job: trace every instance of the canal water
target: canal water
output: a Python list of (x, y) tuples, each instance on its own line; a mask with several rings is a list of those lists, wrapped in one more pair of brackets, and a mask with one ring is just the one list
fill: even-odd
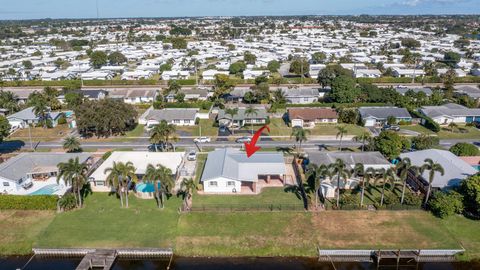
[[(184, 270), (188, 269), (203, 270), (238, 270), (242, 269), (255, 270), (326, 270), (380, 270), (384, 269), (413, 270), (480, 270), (480, 262), (458, 263), (418, 263), (410, 263), (397, 268), (394, 264), (389, 266), (386, 265), (378, 268), (372, 263), (362, 263), (358, 262), (344, 263), (331, 263), (319, 262), (315, 259), (301, 258), (274, 258), (174, 258), (170, 269), (175, 270)], [(75, 269), (81, 259), (57, 259), (35, 258), (28, 263), (25, 268), (23, 268), (30, 258), (21, 256), (19, 257), (8, 257), (0, 258), (0, 270), (18, 269), (33, 270), (59, 269), (64, 270)], [(169, 261), (159, 260), (117, 260), (112, 270), (135, 270), (166, 269)]]

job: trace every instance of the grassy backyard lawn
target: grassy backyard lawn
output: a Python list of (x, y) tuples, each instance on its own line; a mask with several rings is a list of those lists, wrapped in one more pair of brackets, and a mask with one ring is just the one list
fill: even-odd
[(205, 195), (195, 194), (193, 198), (193, 205), (236, 205), (248, 207), (249, 206), (268, 205), (272, 204), (277, 205), (297, 205), (302, 206), (302, 202), (301, 199), (296, 197), (296, 195), (290, 192), (286, 192), (283, 187), (271, 187), (269, 188), (264, 188), (260, 194), (256, 195)]
[(158, 209), (154, 200), (143, 200), (130, 196), (130, 207), (126, 209), (120, 208), (120, 201), (114, 196), (110, 196), (106, 193), (96, 193), (88, 198), (84, 209), (58, 214), (48, 228), (40, 235), (36, 246), (43, 247), (155, 247), (167, 247), (174, 246), (178, 216), (177, 210), (181, 203), (181, 199), (174, 197), (167, 201), (165, 210)]
[(23, 211), (7, 210), (5, 211), (0, 211), (0, 254), (27, 254), (31, 252), (32, 246), (36, 240), (39, 233), (47, 227), (55, 217), (55, 211)]
[[(53, 128), (34, 127), (30, 128), (31, 135), (32, 141), (49, 141), (56, 140), (60, 139), (68, 134), (70, 130), (67, 125), (59, 125)], [(24, 129), (19, 129), (12, 134), (9, 138), (9, 140), (19, 140), (28, 141), (30, 136), (29, 133), (29, 127)]]
[[(130, 208), (124, 209), (120, 208), (119, 200), (104, 193), (96, 193), (87, 198), (84, 209), (59, 214), (49, 211), (0, 211), (0, 252), (4, 254), (21, 253), (28, 253), (31, 247), (96, 247), (100, 248), (131, 247), (173, 247), (178, 256), (316, 256), (316, 246), (327, 249), (334, 248), (342, 249), (409, 248), (445, 248), (452, 249), (461, 248), (460, 242), (467, 250), (466, 258), (478, 258), (480, 254), (479, 221), (473, 221), (457, 216), (441, 220), (424, 211), (325, 211), (317, 213), (301, 212), (194, 212), (180, 215), (177, 210), (181, 202), (179, 198), (174, 197), (167, 201), (166, 209), (161, 210), (156, 208), (155, 201), (130, 198)], [(195, 195), (194, 200), (198, 199), (199, 195)]]

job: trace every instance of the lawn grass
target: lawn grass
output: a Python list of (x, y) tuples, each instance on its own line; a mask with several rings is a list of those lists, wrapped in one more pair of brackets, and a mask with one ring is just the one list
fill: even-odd
[(177, 210), (181, 203), (181, 198), (171, 197), (163, 210), (157, 208), (154, 200), (143, 200), (130, 196), (130, 207), (121, 209), (118, 199), (105, 193), (95, 193), (86, 199), (85, 208), (69, 212), (57, 214), (51, 211), (0, 211), (0, 253), (5, 254), (28, 254), (32, 246), (48, 248), (86, 247), (106, 248), (132, 247), (173, 247), (176, 255), (187, 256), (317, 256), (316, 247), (327, 249), (460, 249), (463, 245), (467, 250), (463, 259), (480, 258), (480, 236), (478, 232), (480, 221), (472, 221), (460, 216), (455, 216), (442, 220), (425, 211), (324, 211), (315, 213), (305, 212), (196, 212), (180, 214)]
[(181, 203), (181, 199), (174, 197), (167, 201), (165, 209), (158, 209), (154, 200), (142, 200), (130, 195), (130, 205), (128, 209), (120, 207), (120, 201), (114, 196), (110, 196), (106, 193), (95, 193), (86, 200), (86, 207), (79, 210), (58, 214), (50, 225), (39, 237), (37, 247), (101, 247), (105, 248), (112, 247), (169, 247), (174, 246), (178, 216), (177, 210)]
[(138, 124), (137, 124), (135, 128), (133, 130), (126, 132), (125, 136), (128, 137), (139, 137), (144, 136), (144, 125)]
[[(275, 136), (290, 136), (292, 132), (292, 128), (287, 126), (282, 119), (276, 118), (272, 118), (269, 125), (270, 129), (270, 135)], [(310, 131), (309, 136), (336, 136), (338, 130), (335, 128), (339, 125), (335, 124), (317, 124), (313, 129), (306, 129)], [(360, 126), (349, 124), (340, 124), (346, 127), (347, 131), (346, 137), (347, 135), (356, 136), (367, 130), (365, 128)]]
[(39, 233), (45, 229), (51, 223), (55, 216), (54, 211), (39, 211), (17, 210), (6, 210), (4, 211), (0, 211), (0, 254), (29, 254)]
[(206, 195), (196, 194), (193, 198), (193, 205), (237, 205), (247, 207), (254, 207), (260, 205), (297, 205), (302, 206), (302, 200), (298, 198), (294, 194), (290, 192), (286, 192), (283, 187), (271, 187), (267, 188), (264, 188), (260, 194), (256, 195)]
[[(57, 127), (51, 128), (35, 127), (31, 127), (30, 130), (32, 141), (49, 141), (56, 140), (60, 139), (68, 134), (69, 134), (70, 130), (67, 125), (58, 125)], [(23, 129), (19, 129), (12, 134), (9, 138), (9, 140), (19, 140), (28, 141), (30, 137), (29, 128), (25, 128)]]
[(214, 127), (213, 124), (214, 124), (214, 120), (208, 119), (200, 119), (199, 124), (200, 125), (190, 126), (176, 126), (177, 134), (179, 130), (180, 131), (186, 132), (190, 134), (190, 136), (200, 136), (200, 128), (201, 130), (201, 136), (217, 136), (218, 132), (218, 127)]
[(480, 130), (474, 127), (467, 126), (463, 125), (459, 125), (459, 128), (465, 130), (465, 133), (457, 132), (453, 132), (447, 127), (441, 127), (441, 130), (437, 133), (430, 130), (421, 125), (413, 125), (409, 126), (401, 126), (401, 129), (411, 130), (422, 134), (433, 135), (437, 135), (439, 139), (475, 139), (480, 138)]

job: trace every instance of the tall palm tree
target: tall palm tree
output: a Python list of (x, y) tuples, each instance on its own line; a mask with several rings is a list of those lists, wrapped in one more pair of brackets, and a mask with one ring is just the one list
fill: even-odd
[(352, 138), (353, 141), (357, 142), (361, 142), (362, 144), (362, 152), (366, 150), (365, 149), (366, 142), (371, 140), (372, 137), (370, 133), (371, 132), (365, 131), (358, 135)]
[(79, 140), (75, 137), (73, 136), (69, 136), (65, 138), (63, 142), (63, 148), (69, 153), (73, 152), (77, 152), (81, 151), (81, 148)]
[[(237, 116), (238, 112), (238, 108), (229, 108), (225, 109), (225, 114), (230, 115), (232, 119), (232, 125), (234, 122), (234, 118), (236, 114)], [(233, 129), (232, 130), (232, 134), (234, 134)]]
[(312, 178), (313, 189), (315, 193), (315, 207), (318, 207), (319, 203), (318, 199), (321, 186), (322, 182), (328, 174), (329, 170), (328, 166), (324, 164), (319, 165), (318, 167), (317, 165), (312, 163), (313, 164), (309, 164), (307, 171), (306, 177), (308, 179)]
[[(259, 114), (258, 113), (258, 109), (254, 108), (256, 107), (250, 106), (245, 110), (245, 115), (247, 115), (251, 117), (251, 116)], [(254, 134), (253, 129), (253, 119), (250, 119), (251, 125), (251, 131), (252, 135)]]
[(87, 167), (85, 163), (80, 163), (78, 156), (74, 159), (69, 159), (68, 162), (60, 163), (57, 165), (59, 172), (57, 176), (57, 182), (59, 182), (62, 178), (66, 185), (72, 185), (72, 191), (76, 200), (76, 206), (81, 209), (82, 205), (82, 196), (81, 191), (87, 182)]
[(43, 127), (45, 128), (47, 124), (47, 119), (48, 111), (47, 100), (41, 95), (39, 95), (37, 99), (36, 97), (34, 104), (33, 105), (33, 112), (35, 115), (35, 116), (40, 118), (43, 122)]
[(362, 183), (361, 203), (361, 206), (363, 206), (365, 190), (367, 187), (371, 185), (371, 180), (375, 177), (376, 173), (374, 168), (370, 167), (366, 169), (365, 172)]
[(402, 183), (402, 185), (401, 204), (403, 204), (404, 200), (404, 196), (405, 194), (408, 176), (408, 173), (411, 172), (415, 174), (416, 175), (418, 175), (419, 171), (418, 167), (412, 165), (410, 159), (406, 157), (406, 158), (401, 159), (397, 166), (397, 172), (399, 176), (399, 178)]
[(375, 184), (377, 185), (378, 180), (382, 180), (381, 200), (380, 205), (381, 206), (383, 205), (384, 199), (385, 189), (386, 185), (388, 182), (393, 183), (394, 180), (395, 182), (395, 174), (392, 168), (390, 168), (386, 170), (384, 168), (380, 168), (382, 169), (377, 170), (377, 174)]
[(297, 151), (302, 148), (301, 147), (303, 141), (307, 141), (307, 137), (310, 132), (309, 130), (306, 130), (301, 127), (294, 127), (292, 130), (291, 136), (289, 137), (295, 137), (295, 141), (299, 143), (299, 147), (297, 150)]
[(173, 124), (169, 124), (164, 120), (162, 120), (159, 124), (154, 126), (152, 130), (150, 132), (150, 143), (154, 144), (155, 145), (155, 149), (157, 152), (159, 143), (162, 147), (162, 152), (168, 146), (170, 139), (174, 139), (176, 138), (171, 135), (175, 135), (176, 129), (174, 125)]
[(442, 177), (445, 174), (444, 169), (441, 165), (441, 164), (434, 162), (432, 159), (428, 158), (424, 160), (425, 164), (421, 166), (420, 170), (422, 173), (426, 170), (430, 171), (429, 172), (429, 176), (428, 181), (429, 182), (427, 192), (425, 199), (425, 206), (427, 205), (431, 191), (431, 186), (435, 176), (435, 172), (439, 172)]
[(192, 178), (186, 179), (188, 178), (184, 178), (181, 183), (181, 190), (183, 191), (184, 195), (185, 205), (188, 206), (188, 200), (190, 200), (194, 191), (198, 189), (198, 186), (195, 180)]
[(340, 183), (342, 179), (345, 181), (351, 176), (351, 172), (350, 170), (346, 168), (346, 165), (343, 160), (339, 159), (338, 158), (335, 162), (329, 165), (332, 172), (332, 174), (337, 176), (337, 191), (336, 195), (337, 203), (336, 201), (337, 208), (339, 208), (340, 200)]
[(164, 208), (165, 201), (164, 194), (169, 193), (174, 184), (172, 176), (172, 171), (168, 168), (160, 164), (156, 166), (149, 164), (147, 167), (145, 176), (144, 181), (148, 183), (152, 183), (154, 186), (154, 192), (157, 203), (158, 208)]
[(337, 126), (336, 128), (338, 132), (337, 131), (336, 137), (337, 139), (340, 138), (340, 151), (342, 151), (342, 142), (343, 138), (348, 132), (345, 126), (341, 125), (343, 126)]
[(104, 174), (108, 174), (106, 180), (108, 184), (114, 187), (116, 192), (120, 198), (121, 205), (123, 208), (123, 196), (125, 196), (125, 205), (128, 209), (128, 191), (129, 185), (131, 181), (137, 181), (137, 177), (135, 174), (135, 168), (132, 162), (125, 162), (127, 163), (119, 162), (113, 162), (112, 167), (104, 169)]

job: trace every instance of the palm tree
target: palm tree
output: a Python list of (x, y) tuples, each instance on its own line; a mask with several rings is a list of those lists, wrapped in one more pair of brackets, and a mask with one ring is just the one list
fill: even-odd
[(181, 190), (183, 191), (184, 195), (185, 205), (188, 206), (188, 200), (190, 200), (194, 191), (198, 189), (198, 186), (194, 179), (190, 178), (189, 179), (185, 178), (184, 178), (181, 183)]
[[(247, 115), (251, 117), (251, 116), (259, 114), (258, 113), (258, 109), (254, 108), (256, 107), (250, 106), (245, 110), (245, 115)], [(253, 129), (253, 120), (252, 118), (250, 119), (251, 125), (251, 131), (252, 135), (254, 134)]]
[(308, 130), (306, 130), (301, 127), (294, 127), (292, 130), (291, 136), (289, 137), (295, 137), (295, 141), (299, 143), (299, 149), (297, 149), (297, 151), (300, 149), (303, 141), (307, 141), (307, 135), (311, 132)]
[[(238, 108), (229, 108), (225, 109), (225, 114), (230, 115), (232, 119), (232, 125), (234, 122), (234, 116), (238, 114)], [(232, 134), (234, 134), (233, 129), (232, 130)]]
[[(352, 138), (353, 141), (357, 142), (361, 142), (362, 144), (362, 152), (365, 151), (365, 146), (367, 141), (370, 141), (372, 137), (370, 133), (371, 132), (365, 131), (358, 135)], [(337, 134), (338, 136), (338, 133)]]
[(80, 142), (79, 141), (76, 137), (72, 136), (69, 136), (64, 139), (63, 146), (64, 150), (69, 153), (74, 152), (80, 152), (81, 150)]
[(44, 99), (42, 95), (39, 95), (37, 99), (36, 97), (34, 104), (33, 105), (33, 112), (35, 115), (35, 116), (40, 118), (43, 122), (43, 126), (45, 129), (47, 122), (47, 115), (48, 111), (47, 102), (45, 98)]
[(150, 143), (154, 144), (155, 146), (155, 151), (158, 151), (158, 145), (161, 144), (162, 146), (162, 151), (166, 149), (165, 148), (169, 143), (170, 139), (172, 139), (172, 135), (175, 134), (176, 130), (175, 126), (173, 124), (169, 124), (164, 120), (162, 120), (159, 124), (154, 126), (152, 130), (150, 132)]
[(435, 163), (432, 159), (428, 158), (424, 160), (425, 164), (421, 166), (420, 170), (422, 173), (422, 175), (425, 170), (429, 170), (429, 174), (428, 183), (429, 181), (427, 192), (425, 199), (425, 206), (427, 205), (431, 191), (431, 186), (435, 176), (435, 172), (439, 172), (442, 177), (445, 174), (444, 169), (439, 163)]
[(344, 135), (346, 135), (348, 132), (345, 126), (337, 126), (336, 128), (338, 132), (337, 131), (336, 137), (337, 139), (340, 138), (340, 151), (342, 151), (342, 142)]
[(377, 175), (376, 179), (375, 184), (377, 184), (377, 181), (381, 179), (382, 180), (382, 184), (381, 199), (380, 206), (382, 206), (384, 201), (384, 194), (387, 181), (393, 183), (395, 180), (395, 174), (393, 170), (393, 169), (390, 168), (386, 170), (384, 168), (380, 168), (382, 169), (377, 170)]
[(60, 163), (57, 165), (59, 172), (57, 176), (57, 182), (59, 182), (62, 178), (66, 185), (72, 185), (72, 191), (76, 200), (76, 206), (80, 208), (82, 207), (82, 198), (81, 191), (86, 183), (87, 181), (87, 167), (85, 163), (80, 163), (78, 156), (74, 159), (69, 159), (68, 162)]
[(419, 171), (418, 167), (411, 165), (411, 160), (408, 158), (405, 158), (401, 159), (397, 166), (397, 169), (400, 180), (402, 183), (402, 185), (401, 204), (403, 204), (404, 200), (404, 196), (405, 194), (408, 176), (408, 173), (411, 172), (415, 174), (416, 175), (418, 175)]
[(458, 125), (456, 123), (452, 122), (450, 123), (449, 123), (448, 127), (449, 127), (451, 132), (454, 133), (458, 130)]
[(337, 203), (336, 201), (337, 208), (339, 208), (340, 200), (340, 183), (342, 179), (345, 180), (351, 176), (351, 171), (347, 169), (345, 164), (343, 160), (339, 159), (338, 158), (335, 162), (329, 165), (332, 172), (332, 174), (337, 176), (337, 193), (336, 195), (337, 199)]
[(365, 173), (363, 177), (362, 185), (361, 202), (361, 206), (363, 206), (365, 190), (367, 187), (371, 185), (371, 180), (375, 177), (376, 173), (374, 168), (370, 167), (365, 170)]
[(312, 163), (313, 164), (309, 164), (306, 176), (308, 180), (309, 179), (312, 178), (313, 189), (315, 193), (315, 207), (318, 207), (318, 199), (321, 186), (322, 182), (328, 174), (329, 170), (329, 169), (328, 165), (322, 164), (318, 167), (317, 165)]
[(148, 183), (154, 183), (154, 189), (155, 197), (157, 201), (157, 206), (163, 209), (165, 204), (165, 195), (170, 194), (170, 190), (174, 187), (174, 182), (172, 176), (172, 171), (168, 168), (160, 164), (159, 163), (156, 167), (150, 164), (148, 164), (144, 180)]
[(135, 172), (135, 168), (132, 162), (125, 162), (127, 163), (119, 162), (113, 162), (112, 167), (104, 169), (104, 174), (108, 174), (106, 180), (108, 184), (114, 187), (116, 191), (120, 198), (121, 205), (123, 208), (123, 196), (125, 196), (125, 205), (128, 209), (128, 191), (129, 185), (131, 181), (136, 181), (137, 179)]

